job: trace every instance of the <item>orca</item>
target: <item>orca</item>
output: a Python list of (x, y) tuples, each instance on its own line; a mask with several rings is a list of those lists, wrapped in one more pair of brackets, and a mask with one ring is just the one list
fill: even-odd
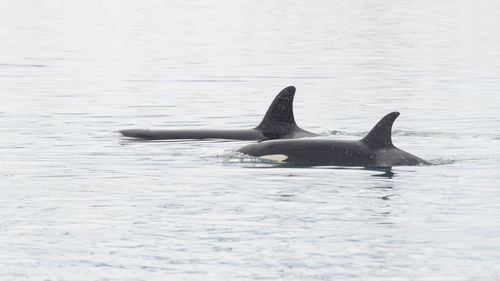
[(400, 114), (399, 112), (392, 112), (381, 119), (363, 139), (359, 140), (336, 140), (321, 138), (309, 138), (293, 140), (271, 140), (245, 146), (239, 149), (238, 151), (249, 156), (258, 157), (262, 159), (312, 166), (353, 166), (376, 167), (387, 167), (405, 165), (430, 165), (430, 163), (420, 158), (395, 147), (392, 142), (392, 126), (395, 120)]
[(122, 135), (128, 137), (152, 140), (187, 139), (222, 139), (245, 140), (258, 140), (260, 141), (274, 139), (300, 138), (305, 137), (317, 136), (317, 134), (301, 129), (295, 122), (293, 111), (293, 101), (296, 89), (292, 85), (284, 89), (277, 95), (268, 109), (261, 123), (255, 128), (239, 130), (212, 130), (208, 129), (190, 130), (185, 129), (181, 130), (157, 130), (131, 129), (119, 131)]

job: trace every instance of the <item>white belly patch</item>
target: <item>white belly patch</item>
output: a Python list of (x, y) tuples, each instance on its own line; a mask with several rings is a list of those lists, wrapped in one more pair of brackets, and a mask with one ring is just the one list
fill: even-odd
[(274, 154), (270, 155), (264, 155), (259, 157), (259, 158), (269, 160), (280, 162), (282, 162), (289, 158), (287, 157), (289, 156), (282, 154)]

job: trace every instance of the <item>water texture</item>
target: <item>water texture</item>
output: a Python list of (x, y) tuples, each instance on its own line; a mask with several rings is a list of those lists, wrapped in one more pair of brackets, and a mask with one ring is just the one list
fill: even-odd
[[(0, 1), (0, 252), (0, 280), (500, 280), (500, 131), (500, 2), (496, 1), (166, 1), (93, 1), (8, 1)], [(380, 118), (392, 111), (402, 112), (394, 126), (394, 144), (437, 165), (427, 167), (395, 167), (389, 170), (283, 165), (250, 159), (235, 152), (246, 141), (135, 141), (121, 137), (116, 131), (131, 128), (250, 128), (258, 124), (275, 95), (287, 85), (296, 85), (295, 116), (300, 127), (332, 138), (357, 139), (365, 135)]]

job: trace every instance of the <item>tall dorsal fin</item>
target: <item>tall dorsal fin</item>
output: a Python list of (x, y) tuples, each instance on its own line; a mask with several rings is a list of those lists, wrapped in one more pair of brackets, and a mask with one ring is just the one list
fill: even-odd
[(269, 134), (269, 137), (278, 137), (285, 134), (296, 127), (293, 111), (293, 102), (296, 89), (292, 85), (284, 89), (277, 95), (268, 109), (262, 121), (256, 128), (263, 131), (264, 135)]
[(392, 128), (393, 124), (396, 119), (400, 114), (399, 112), (392, 112), (383, 117), (362, 140), (365, 144), (372, 148), (378, 148), (393, 147), (392, 138), (391, 139), (392, 132)]

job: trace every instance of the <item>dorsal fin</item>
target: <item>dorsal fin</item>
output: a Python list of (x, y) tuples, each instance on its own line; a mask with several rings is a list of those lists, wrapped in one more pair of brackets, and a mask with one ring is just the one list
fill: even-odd
[(391, 139), (392, 132), (392, 128), (393, 124), (396, 119), (400, 114), (399, 112), (392, 112), (383, 117), (362, 140), (365, 144), (372, 148), (378, 148), (393, 147), (392, 138)]
[(286, 134), (291, 130), (296, 128), (297, 126), (295, 122), (293, 111), (293, 102), (296, 89), (292, 85), (284, 89), (277, 95), (268, 109), (262, 121), (256, 128), (262, 131), (264, 135), (270, 138), (274, 138), (279, 137)]
[(296, 90), (294, 86), (290, 86), (285, 88), (277, 95), (268, 109), (262, 121), (258, 127), (266, 126), (269, 123), (281, 122), (290, 123), (295, 123), (293, 111), (293, 103), (294, 97)]

